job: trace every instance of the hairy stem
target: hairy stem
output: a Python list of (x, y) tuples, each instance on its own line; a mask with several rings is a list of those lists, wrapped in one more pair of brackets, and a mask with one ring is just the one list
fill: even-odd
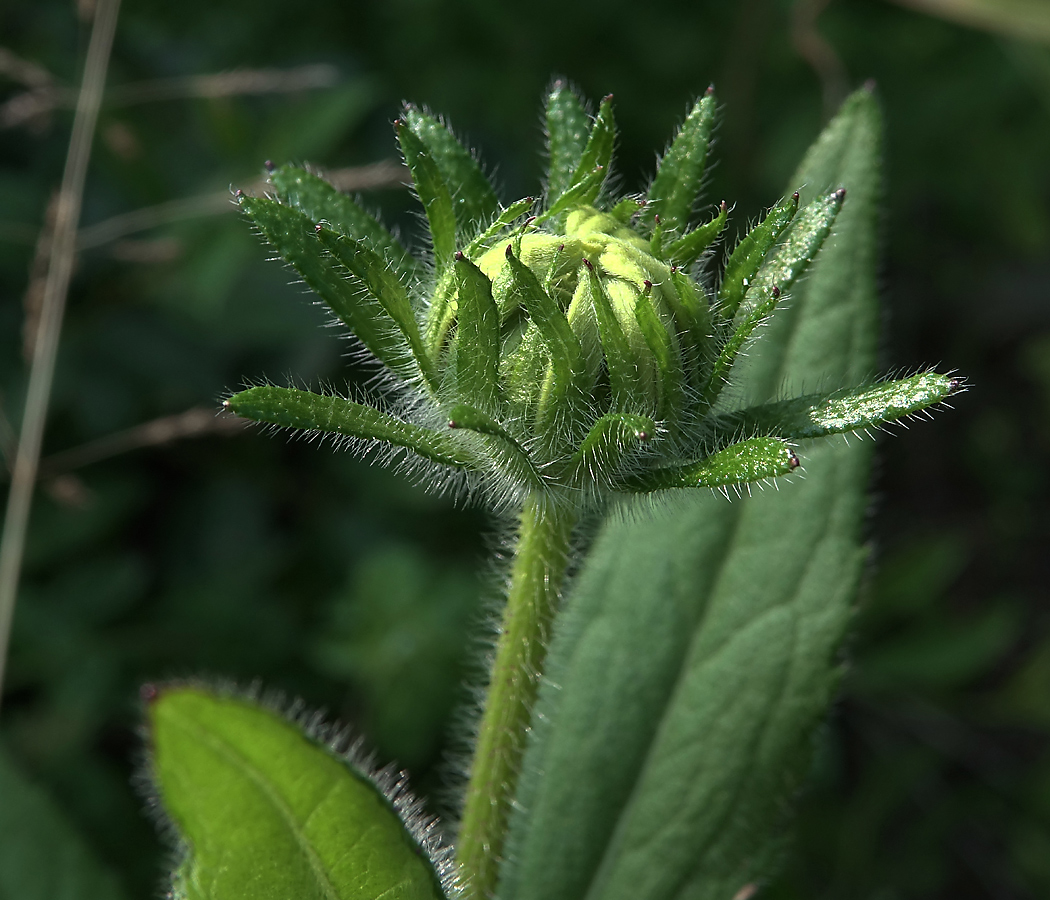
[(530, 724), (551, 625), (566, 567), (575, 513), (529, 499), (521, 515), (510, 586), (467, 789), (457, 848), (458, 860), (470, 894), (479, 900), (490, 896), (495, 888), (509, 813), (517, 785), (525, 739)]

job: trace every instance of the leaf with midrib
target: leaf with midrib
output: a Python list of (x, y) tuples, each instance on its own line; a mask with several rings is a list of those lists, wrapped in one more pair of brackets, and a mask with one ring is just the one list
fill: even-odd
[(276, 713), (248, 701), (189, 687), (163, 689), (149, 707), (154, 778), (163, 804), (185, 844), (186, 856), (175, 876), (175, 896), (213, 900), (377, 900), (436, 900), (442, 896), (434, 868), (379, 789), (343, 759), (306, 736), (298, 727)]
[[(838, 672), (835, 656), (847, 625), (864, 554), (860, 541), (871, 444), (825, 441), (800, 448), (806, 480), (735, 503), (703, 491), (605, 522), (555, 629), (512, 820), (499, 894), (502, 900), (726, 900), (746, 884), (768, 875), (771, 852), (783, 829), (791, 795), (805, 770), (812, 732), (832, 696)], [(787, 187), (807, 186), (803, 201), (841, 183), (849, 192), (833, 237), (735, 374), (736, 387), (726, 394), (739, 402), (761, 402), (794, 392), (800, 384), (856, 385), (873, 369), (877, 322), (874, 270), (879, 174), (879, 112), (872, 95), (859, 91), (830, 124)]]
[(42, 790), (29, 782), (4, 752), (0, 751), (0, 900), (119, 900), (123, 897), (115, 877), (94, 858), (80, 837)]

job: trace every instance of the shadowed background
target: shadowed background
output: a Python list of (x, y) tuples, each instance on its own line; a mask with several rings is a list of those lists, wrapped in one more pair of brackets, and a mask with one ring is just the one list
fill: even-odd
[[(1047, 600), (1050, 483), (1050, 17), (1035, 0), (909, 0), (906, 8), (878, 0), (704, 2), (506, 5), (395, 0), (380, 5), (319, 0), (300, 10), (271, 0), (165, 3), (127, 0), (121, 14), (85, 197), (78, 261), (62, 341), (12, 645), (0, 739), (19, 767), (43, 785), (133, 897), (157, 894), (166, 856), (130, 782), (139, 749), (137, 691), (142, 680), (194, 675), (257, 678), (357, 725), (383, 759), (411, 768), (416, 788), (440, 802), (440, 773), (490, 587), (482, 572), (494, 523), (328, 448), (240, 428), (211, 416), (224, 391), (263, 376), (339, 386), (367, 379), (340, 338), (228, 205), (229, 187), (257, 184), (265, 159), (319, 163), (418, 241), (416, 210), (396, 164), (391, 122), (405, 98), (443, 112), (497, 174), (505, 202), (536, 191), (541, 165), (540, 98), (553, 73), (567, 75), (593, 100), (612, 91), (620, 130), (616, 168), (623, 190), (639, 188), (690, 99), (713, 81), (724, 105), (707, 199), (736, 201), (731, 237), (770, 204), (827, 116), (851, 88), (874, 77), (887, 120), (883, 292), (887, 312), (883, 370), (954, 365), (974, 385), (951, 414), (882, 442), (870, 526), (874, 571), (863, 597), (842, 697), (822, 735), (783, 876), (765, 892), (772, 898), (1036, 898), (1050, 893), (1050, 605)], [(0, 449), (9, 462), (21, 409), (47, 251), (49, 207), (61, 174), (91, 13), (88, 0), (21, 0), (0, 12)]]

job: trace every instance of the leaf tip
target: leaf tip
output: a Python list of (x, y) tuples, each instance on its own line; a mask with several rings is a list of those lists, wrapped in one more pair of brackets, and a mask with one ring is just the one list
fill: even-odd
[(276, 171), (276, 165), (272, 160), (268, 159), (264, 163), (264, 167), (268, 174), (272, 174)]

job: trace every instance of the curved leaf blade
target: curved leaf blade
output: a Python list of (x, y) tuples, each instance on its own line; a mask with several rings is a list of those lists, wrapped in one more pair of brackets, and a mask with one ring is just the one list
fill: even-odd
[[(732, 504), (709, 494), (677, 494), (673, 502), (655, 504), (655, 513), (607, 520), (557, 624), (513, 816), (499, 892), (507, 900), (722, 900), (768, 872), (770, 847), (783, 829), (788, 799), (807, 765), (811, 731), (823, 714), (837, 679), (835, 653), (848, 622), (864, 554), (860, 539), (871, 445), (825, 442), (806, 453), (806, 481)], [(786, 386), (803, 381), (860, 384), (874, 363), (877, 326), (875, 295), (876, 200), (879, 186), (879, 113), (871, 95), (854, 94), (814, 146), (791, 183), (825, 188), (844, 183), (852, 196), (820, 257), (794, 293), (792, 305), (777, 314), (758, 352), (741, 361), (754, 403), (766, 403)]]
[(176, 875), (176, 893), (188, 900), (246, 900), (263, 897), (338, 900), (437, 900), (443, 896), (434, 868), (378, 788), (343, 759), (306, 737), (299, 728), (275, 713), (241, 699), (208, 693), (196, 687), (164, 689), (148, 708), (154, 775), (163, 804), (187, 845), (187, 857)]

